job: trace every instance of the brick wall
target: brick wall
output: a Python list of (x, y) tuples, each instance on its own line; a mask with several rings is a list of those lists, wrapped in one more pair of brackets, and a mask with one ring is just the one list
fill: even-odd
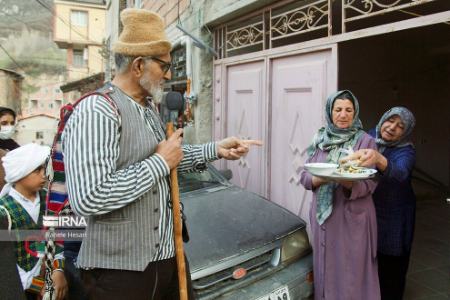
[(177, 20), (178, 14), (178, 4), (179, 6), (179, 10), (180, 16), (187, 9), (189, 5), (191, 0), (168, 0), (164, 1), (158, 0), (145, 0), (141, 2), (143, 3), (143, 8), (156, 12), (164, 18), (166, 26), (168, 26)]
[[(119, 3), (119, 14), (120, 16), (120, 12), (127, 7), (127, 0), (120, 0)], [(123, 26), (122, 22), (119, 21), (119, 35), (122, 32)]]

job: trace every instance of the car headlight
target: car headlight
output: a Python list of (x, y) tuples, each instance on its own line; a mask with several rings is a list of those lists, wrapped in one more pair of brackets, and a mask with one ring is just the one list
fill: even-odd
[(282, 263), (289, 261), (302, 256), (310, 251), (310, 246), (306, 230), (298, 230), (284, 239), (282, 244), (281, 259)]

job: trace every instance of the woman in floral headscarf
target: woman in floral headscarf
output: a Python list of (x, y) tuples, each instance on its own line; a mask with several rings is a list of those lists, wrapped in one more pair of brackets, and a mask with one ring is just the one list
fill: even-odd
[[(375, 210), (372, 198), (372, 194), (376, 186), (376, 182), (371, 180), (328, 182), (303, 170), (301, 177), (301, 183), (308, 190), (312, 190), (314, 194), (310, 215), (312, 233), (315, 299), (340, 299), (344, 300), (355, 299), (376, 300), (380, 298), (376, 256), (377, 244), (377, 234)], [(337, 163), (341, 157), (345, 156), (341, 150), (351, 148), (355, 150), (362, 149), (376, 149), (375, 140), (362, 130), (362, 125), (358, 117), (359, 113), (359, 105), (355, 96), (349, 91), (343, 90), (332, 95), (327, 99), (326, 110), (326, 126), (320, 129), (308, 151), (310, 156), (307, 162), (330, 162)]]
[(413, 238), (416, 200), (411, 183), (411, 176), (416, 156), (414, 147), (411, 141), (411, 137), (415, 122), (414, 116), (406, 107), (394, 107), (386, 112), (381, 118), (376, 128), (369, 133), (375, 137), (379, 150), (363, 149), (344, 159), (361, 159), (361, 166), (376, 165), (381, 176), (379, 183), (373, 195), (377, 215), (378, 231), (378, 258), (381, 295), (383, 300), (394, 299), (402, 299), (405, 286), (405, 281)]

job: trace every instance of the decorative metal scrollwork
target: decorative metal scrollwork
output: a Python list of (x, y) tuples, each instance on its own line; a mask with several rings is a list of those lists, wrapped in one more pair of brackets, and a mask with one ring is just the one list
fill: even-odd
[(273, 39), (281, 38), (298, 34), (304, 32), (322, 28), (328, 26), (328, 0), (321, 0), (306, 6), (302, 7), (271, 17), (271, 28)]
[(247, 47), (258, 44), (263, 43), (263, 25), (262, 21), (257, 23), (251, 24), (244, 27), (239, 28), (232, 31), (227, 32), (227, 51), (235, 50), (240, 48)]
[(361, 15), (366, 15), (368, 16), (376, 12), (378, 13), (385, 10), (394, 10), (417, 5), (425, 3), (435, 1), (433, 0), (343, 0), (343, 7), (347, 10), (351, 10), (355, 13)]

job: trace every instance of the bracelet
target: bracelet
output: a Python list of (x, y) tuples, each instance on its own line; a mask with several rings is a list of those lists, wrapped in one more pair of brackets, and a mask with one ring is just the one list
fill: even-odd
[(64, 270), (59, 268), (57, 269), (52, 270), (52, 274), (56, 271), (58, 271), (64, 273)]
[(64, 269), (65, 265), (65, 260), (63, 259), (56, 259), (54, 260), (52, 265), (53, 269)]

